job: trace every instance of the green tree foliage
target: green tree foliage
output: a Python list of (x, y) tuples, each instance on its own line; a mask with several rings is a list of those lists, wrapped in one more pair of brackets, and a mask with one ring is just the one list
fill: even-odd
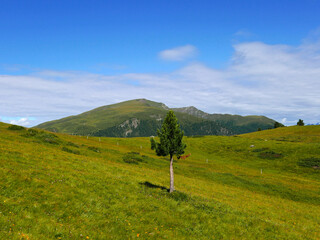
[(285, 127), (282, 123), (276, 122), (274, 124), (274, 128)]
[(304, 121), (301, 119), (299, 119), (298, 123), (297, 121), (297, 126), (304, 126)]
[(174, 112), (170, 110), (167, 115), (164, 121), (160, 130), (158, 128), (157, 133), (160, 141), (161, 142), (157, 143), (154, 138), (151, 138), (151, 149), (155, 150), (158, 156), (170, 156), (170, 192), (174, 192), (174, 184), (173, 161), (173, 155), (179, 157), (184, 154), (184, 150), (186, 146), (182, 141), (184, 133), (180, 128), (180, 126)]

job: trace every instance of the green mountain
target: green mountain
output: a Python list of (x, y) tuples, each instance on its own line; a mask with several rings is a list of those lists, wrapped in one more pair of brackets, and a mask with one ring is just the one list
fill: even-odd
[[(165, 116), (169, 109), (165, 104), (142, 99), (138, 99), (100, 107), (81, 114), (43, 123), (35, 127), (55, 132), (81, 135), (119, 137), (139, 137), (156, 135), (156, 130), (160, 127)], [(259, 128), (264, 129), (273, 128), (274, 120), (261, 116), (246, 116), (219, 114), (209, 114), (201, 111), (192, 106), (185, 108), (173, 108), (178, 118), (182, 128), (187, 136), (196, 135), (231, 135), (256, 131)]]
[(255, 116), (257, 115), (246, 116), (226, 114), (209, 114), (198, 109), (193, 106), (188, 107), (178, 108), (172, 108), (173, 111), (178, 112), (185, 113), (210, 121), (214, 121), (222, 123), (226, 128), (231, 129), (235, 134), (239, 134), (252, 132), (257, 131), (258, 128), (265, 129), (273, 128), (275, 121), (271, 119), (264, 116)]
[(0, 239), (53, 239), (113, 239), (117, 240), (128, 239), (195, 239), (199, 240), (216, 239), (319, 239), (320, 185), (320, 160), (319, 156), (320, 126), (287, 127), (234, 136), (219, 136), (185, 137), (186, 154), (192, 153), (190, 157), (174, 161), (175, 184), (176, 192), (169, 194), (167, 190), (169, 186), (169, 157), (158, 157), (150, 147), (150, 138), (111, 138), (74, 136), (21, 127), (0, 123)]

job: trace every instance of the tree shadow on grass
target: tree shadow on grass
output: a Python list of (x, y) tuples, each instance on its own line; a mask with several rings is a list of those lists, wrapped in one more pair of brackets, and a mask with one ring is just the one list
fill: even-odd
[(143, 182), (141, 182), (138, 184), (143, 185), (149, 188), (152, 188), (164, 190), (168, 193), (164, 195), (167, 196), (167, 197), (177, 201), (181, 201), (185, 202), (192, 201), (191, 195), (189, 195), (185, 193), (175, 190), (174, 192), (170, 193), (169, 192), (169, 188), (167, 188), (163, 186), (153, 184), (147, 181)]
[(138, 184), (143, 185), (149, 188), (157, 188), (163, 190), (167, 190), (165, 191), (169, 192), (169, 189), (163, 186), (153, 184), (147, 181), (143, 182), (141, 182)]

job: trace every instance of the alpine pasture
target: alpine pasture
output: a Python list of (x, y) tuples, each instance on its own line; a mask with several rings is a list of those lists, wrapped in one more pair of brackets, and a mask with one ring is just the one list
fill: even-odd
[(169, 158), (157, 157), (150, 147), (150, 138), (113, 138), (74, 136), (63, 134), (55, 134), (42, 130), (17, 128), (0, 122), (0, 239), (250, 239), (320, 239), (320, 170), (318, 165), (320, 153), (320, 126), (298, 126), (281, 128), (234, 136), (203, 136), (185, 137), (184, 141), (187, 145), (186, 154), (192, 153), (190, 157), (174, 161), (175, 181), (175, 192), (169, 194)]

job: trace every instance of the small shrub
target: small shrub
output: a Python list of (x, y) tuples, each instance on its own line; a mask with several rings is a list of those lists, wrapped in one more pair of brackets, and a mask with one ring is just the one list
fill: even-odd
[(315, 169), (320, 169), (320, 158), (311, 157), (309, 158), (301, 159), (298, 161), (298, 165), (304, 167), (311, 167)]
[(44, 138), (43, 141), (44, 142), (51, 144), (57, 144), (58, 145), (59, 144), (56, 139), (50, 138)]
[(273, 140), (280, 141), (290, 141), (285, 137), (280, 137)]
[(25, 130), (25, 127), (16, 125), (10, 125), (8, 128), (8, 130), (12, 130), (16, 131)]
[(280, 153), (277, 153), (273, 151), (268, 151), (266, 152), (261, 152), (259, 155), (260, 158), (267, 159), (274, 159), (281, 158), (284, 156)]
[(79, 148), (79, 145), (76, 144), (72, 142), (67, 142), (67, 144), (65, 145), (69, 146)]
[(80, 151), (75, 149), (71, 149), (66, 147), (63, 147), (62, 150), (63, 151), (70, 153), (76, 154), (79, 155), (80, 153)]
[(94, 152), (100, 153), (100, 149), (96, 147), (90, 146), (89, 145), (88, 150), (90, 150)]
[(26, 133), (22, 135), (23, 137), (32, 138), (33, 138), (41, 142), (52, 144), (56, 144), (56, 145), (60, 144), (59, 138), (54, 134), (52, 133), (48, 133), (44, 131), (39, 131), (35, 129), (29, 128)]
[(268, 148), (256, 148), (258, 149), (253, 149), (252, 152), (260, 152), (268, 150)]
[(25, 137), (31, 137), (35, 136), (40, 132), (38, 130), (31, 128), (26, 131), (28, 132), (22, 135)]
[(45, 132), (43, 132), (42, 131), (37, 134), (36, 138), (45, 143), (53, 144), (57, 144), (58, 146), (59, 142), (59, 138), (54, 134)]
[(143, 162), (145, 160), (145, 156), (141, 156), (140, 153), (136, 152), (130, 152), (126, 154), (123, 157), (123, 161), (130, 164), (138, 164), (139, 162)]

